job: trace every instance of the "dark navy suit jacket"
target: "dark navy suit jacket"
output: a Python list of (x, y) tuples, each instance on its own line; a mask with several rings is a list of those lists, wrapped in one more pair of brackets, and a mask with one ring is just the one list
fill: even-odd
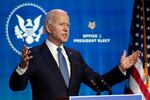
[[(81, 82), (82, 82), (93, 88), (89, 83), (87, 79), (88, 76), (97, 77), (102, 77), (95, 72), (87, 65), (78, 51), (65, 47), (65, 49), (69, 58), (69, 60), (71, 64), (71, 76), (70, 83), (68, 89), (67, 87), (55, 60), (54, 59), (50, 51), (45, 43), (42, 44), (42, 45), (35, 47), (31, 49), (31, 53), (33, 56), (33, 57), (30, 61), (27, 71), (22, 75), (18, 75), (18, 74), (15, 70), (17, 69), (15, 69), (10, 78), (10, 88), (14, 91), (18, 91), (23, 90), (27, 87), (28, 79), (31, 83), (32, 91), (32, 96), (33, 100), (53, 100), (60, 97), (69, 96), (77, 96), (80, 88)], [(120, 71), (118, 67), (116, 67), (107, 73), (102, 76), (106, 82), (110, 84), (111, 86), (125, 79), (126, 78)]]

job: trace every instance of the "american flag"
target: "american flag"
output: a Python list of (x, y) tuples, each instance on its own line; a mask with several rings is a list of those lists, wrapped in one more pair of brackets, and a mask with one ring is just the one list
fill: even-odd
[[(150, 0), (135, 0), (134, 4), (133, 15), (131, 27), (131, 36), (129, 48), (129, 54), (137, 50), (140, 50), (142, 52), (141, 56), (134, 65), (131, 70), (131, 73), (129, 81), (129, 86), (132, 93), (139, 94), (143, 94), (144, 99), (146, 100), (150, 100), (150, 90), (146, 85), (146, 84), (148, 77), (150, 82), (150, 76), (149, 78), (150, 72)], [(148, 74), (146, 76), (144, 73), (144, 65), (146, 61), (147, 63)]]

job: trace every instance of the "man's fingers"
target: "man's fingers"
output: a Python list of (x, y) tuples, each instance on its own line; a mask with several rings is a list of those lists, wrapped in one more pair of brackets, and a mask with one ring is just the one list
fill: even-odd
[(22, 58), (24, 62), (26, 62), (30, 60), (33, 56), (30, 56), (31, 52), (32, 51), (28, 50), (28, 48), (25, 44), (23, 47), (22, 54)]
[(29, 60), (33, 58), (33, 56), (29, 56), (28, 59)]
[(140, 56), (141, 52), (142, 51), (136, 50), (138, 51), (134, 52), (135, 55)]
[(26, 53), (28, 51), (28, 47), (25, 45), (24, 45), (22, 50), (22, 54)]
[(31, 59), (34, 57), (33, 56), (28, 56), (23, 59), (26, 63), (27, 62)]
[(28, 60), (29, 58), (29, 61), (31, 57), (32, 59), (32, 56), (29, 56), (31, 52), (32, 51), (29, 51), (23, 55), (23, 59), (27, 60), (26, 59)]
[(138, 59), (141, 53), (138, 49), (136, 52), (134, 52), (132, 56), (131, 56), (133, 60), (134, 60)]
[(27, 47), (25, 44), (23, 47), (23, 51), (24, 51), (28, 48)]
[(130, 64), (134, 64), (137, 60), (139, 57), (141, 53), (138, 49), (137, 51), (133, 53), (133, 54), (129, 56)]
[(127, 57), (126, 56), (126, 51), (125, 49), (122, 55), (123, 58)]
[(23, 59), (27, 57), (29, 54), (28, 50), (27, 52), (23, 53), (22, 56)]

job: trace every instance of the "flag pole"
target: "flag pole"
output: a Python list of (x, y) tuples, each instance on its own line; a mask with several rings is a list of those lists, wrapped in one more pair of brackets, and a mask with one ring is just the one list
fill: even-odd
[(145, 14), (145, 7), (144, 0), (142, 0), (142, 8), (143, 12), (142, 10), (143, 22), (143, 45), (144, 49), (143, 54), (144, 58), (143, 62), (144, 66), (144, 72), (146, 79), (146, 85), (149, 90), (150, 86), (150, 83), (148, 73), (148, 65), (147, 52), (147, 41), (146, 28)]

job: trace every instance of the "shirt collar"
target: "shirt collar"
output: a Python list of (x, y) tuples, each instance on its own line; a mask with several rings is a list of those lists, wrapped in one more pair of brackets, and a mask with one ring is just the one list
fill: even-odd
[[(51, 51), (56, 51), (57, 49), (59, 47), (47, 39), (46, 40), (46, 44)], [(65, 50), (63, 44), (60, 46), (59, 46), (62, 50), (63, 53)]]

